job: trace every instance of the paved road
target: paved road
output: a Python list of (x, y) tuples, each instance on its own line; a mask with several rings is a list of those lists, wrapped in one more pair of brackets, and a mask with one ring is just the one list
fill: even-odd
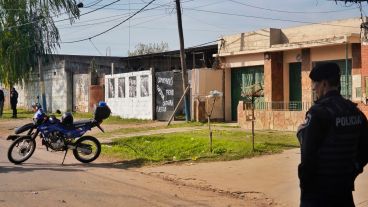
[(181, 185), (150, 175), (141, 173), (138, 169), (130, 169), (126, 163), (110, 163), (106, 160), (98, 159), (99, 162), (87, 165), (78, 163), (71, 154), (68, 155), (64, 166), (60, 165), (64, 154), (47, 152), (39, 143), (34, 155), (24, 165), (14, 165), (8, 162), (6, 155), (7, 148), (10, 143), (4, 139), (6, 135), (10, 133), (8, 129), (12, 128), (20, 123), (20, 120), (0, 122), (0, 207), (62, 206), (76, 206), (81, 207), (86, 206), (90, 207), (111, 206), (266, 206), (264, 200), (238, 198), (234, 196)]

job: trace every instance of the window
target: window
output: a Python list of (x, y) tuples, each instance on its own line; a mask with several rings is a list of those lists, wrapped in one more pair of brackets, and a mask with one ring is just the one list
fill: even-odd
[(115, 81), (112, 77), (111, 79), (108, 79), (108, 98), (114, 98), (115, 96)]
[(118, 81), (118, 97), (121, 98), (125, 98), (125, 77), (121, 77), (123, 78), (119, 78)]
[(148, 78), (148, 75), (143, 75), (139, 78), (141, 78), (140, 87), (141, 91), (140, 93), (141, 97), (145, 97), (149, 96)]
[(137, 84), (136, 76), (131, 76), (133, 77), (129, 77), (129, 97), (135, 97), (137, 96), (137, 92), (136, 88)]

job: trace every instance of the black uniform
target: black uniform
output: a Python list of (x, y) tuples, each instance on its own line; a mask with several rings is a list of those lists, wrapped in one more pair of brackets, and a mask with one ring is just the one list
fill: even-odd
[(11, 108), (13, 111), (13, 113), (12, 118), (16, 118), (17, 116), (17, 110), (18, 96), (18, 92), (13, 88), (10, 92), (10, 100)]
[(368, 133), (367, 120), (364, 114), (350, 101), (343, 98), (338, 91), (333, 90), (328, 92), (313, 105), (307, 113), (305, 122), (302, 124), (297, 134), (301, 147), (301, 162), (298, 168), (298, 175), (300, 180), (301, 194), (301, 207), (308, 206), (339, 207), (337, 206), (347, 207), (354, 206), (352, 192), (354, 189), (354, 181), (357, 175), (361, 173), (368, 160)]

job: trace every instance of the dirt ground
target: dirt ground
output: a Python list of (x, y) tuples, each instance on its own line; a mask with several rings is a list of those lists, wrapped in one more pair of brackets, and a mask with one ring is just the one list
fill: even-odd
[[(181, 179), (146, 171), (153, 168), (132, 168), (123, 161), (117, 162), (100, 158), (92, 164), (82, 164), (76, 161), (71, 152), (67, 156), (64, 165), (60, 165), (64, 153), (56, 152), (52, 153), (46, 151), (39, 141), (34, 155), (22, 165), (15, 165), (8, 162), (6, 152), (11, 141), (4, 140), (16, 127), (28, 122), (29, 120), (12, 119), (10, 120), (0, 120), (0, 206), (12, 207), (19, 206), (97, 206), (220, 206), (246, 206), (254, 207), (279, 206), (275, 201), (264, 194), (256, 192), (252, 193), (234, 192), (213, 188), (195, 183), (195, 179), (185, 179), (186, 182), (181, 182)], [(110, 130), (118, 126), (109, 126), (105, 125), (105, 129)], [(172, 168), (182, 168), (173, 164)]]
[[(52, 205), (61, 206), (179, 206), (233, 206), (262, 207), (269, 206), (273, 207), (286, 206), (294, 207), (299, 205), (299, 191), (297, 173), (297, 167), (300, 157), (299, 149), (288, 150), (280, 154), (257, 157), (250, 159), (222, 162), (194, 163), (190, 162), (157, 166), (148, 166), (140, 168), (131, 168), (123, 161), (100, 159), (96, 162), (88, 165), (81, 165), (69, 154), (66, 161), (67, 165), (62, 167), (59, 164), (62, 158), (62, 154), (46, 152), (44, 148), (38, 147), (35, 154), (25, 165), (15, 166), (7, 162), (4, 152), (8, 143), (4, 140), (4, 136), (15, 126), (27, 122), (25, 120), (0, 121), (0, 173), (2, 177), (0, 181), (0, 206), (21, 206), (30, 199), (34, 205), (27, 206), (48, 206)], [(364, 173), (358, 177), (354, 194), (355, 203), (357, 207), (368, 206), (368, 169), (366, 168)], [(149, 124), (137, 125), (104, 125), (105, 130), (111, 130), (123, 127), (145, 127)], [(27, 181), (26, 175), (34, 177), (33, 181)], [(64, 185), (71, 185), (65, 190), (59, 190)], [(155, 122), (151, 124), (159, 125), (167, 124), (163, 122)], [(94, 130), (90, 132), (98, 136), (99, 132)], [(47, 182), (54, 179), (56, 175), (59, 181)], [(20, 187), (22, 183), (28, 183), (25, 187)], [(37, 205), (45, 201), (48, 205)], [(78, 202), (72, 200), (77, 197)], [(53, 194), (58, 193), (59, 197)]]

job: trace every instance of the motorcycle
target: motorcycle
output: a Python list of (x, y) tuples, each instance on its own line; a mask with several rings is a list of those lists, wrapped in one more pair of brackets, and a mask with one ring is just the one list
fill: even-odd
[[(9, 147), (7, 156), (10, 162), (17, 164), (24, 162), (32, 156), (36, 147), (36, 138), (39, 134), (40, 136), (42, 144), (46, 146), (46, 150), (59, 151), (65, 151), (64, 157), (62, 163), (63, 164), (66, 156), (69, 149), (73, 151), (74, 158), (83, 163), (88, 163), (93, 161), (99, 157), (101, 150), (101, 144), (94, 136), (82, 136), (88, 131), (97, 126), (103, 133), (104, 129), (100, 126), (104, 119), (109, 118), (111, 111), (105, 102), (100, 102), (95, 111), (93, 119), (76, 121), (74, 122), (72, 114), (69, 112), (64, 113), (60, 121), (53, 115), (48, 116), (40, 109), (34, 114), (33, 123), (26, 124), (16, 129), (14, 135), (9, 135), (7, 139), (13, 141)], [(60, 110), (56, 112), (60, 114)]]

